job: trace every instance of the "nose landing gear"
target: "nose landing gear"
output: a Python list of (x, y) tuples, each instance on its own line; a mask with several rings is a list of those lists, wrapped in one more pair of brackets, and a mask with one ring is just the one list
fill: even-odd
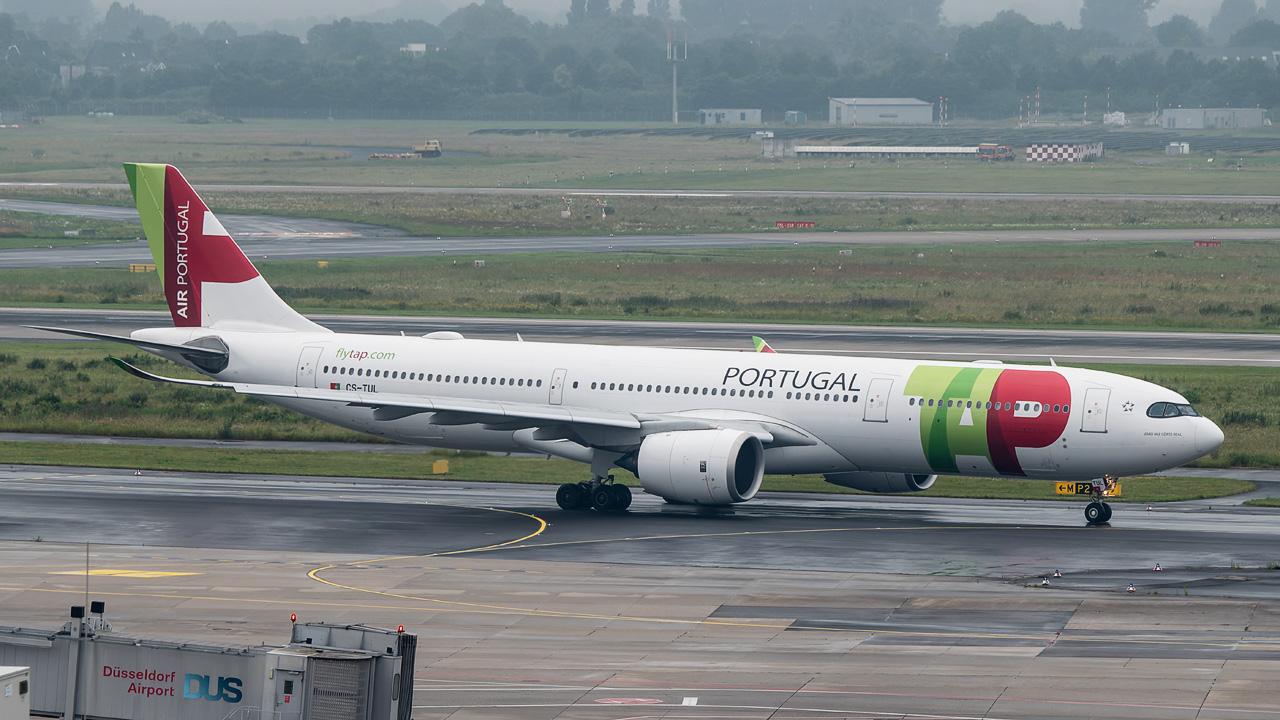
[(1112, 509), (1108, 503), (1103, 502), (1103, 498), (1110, 497), (1118, 494), (1118, 488), (1116, 478), (1107, 474), (1100, 480), (1093, 480), (1091, 496), (1092, 500), (1086, 507), (1085, 512), (1086, 521), (1090, 525), (1102, 525), (1108, 523), (1112, 516)]
[(1103, 502), (1095, 501), (1088, 504), (1085, 510), (1085, 518), (1089, 525), (1099, 525), (1106, 524), (1110, 519), (1112, 515), (1112, 511), (1109, 504)]

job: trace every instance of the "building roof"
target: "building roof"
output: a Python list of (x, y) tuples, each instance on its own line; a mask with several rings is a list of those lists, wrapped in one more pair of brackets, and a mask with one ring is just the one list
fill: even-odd
[(921, 105), (930, 106), (933, 104), (914, 98), (844, 98), (830, 97), (828, 100), (840, 102), (847, 104), (872, 105)]

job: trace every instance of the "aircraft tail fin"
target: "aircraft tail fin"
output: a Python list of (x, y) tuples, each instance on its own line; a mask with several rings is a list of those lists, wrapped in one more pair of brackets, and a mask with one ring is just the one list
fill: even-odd
[(210, 327), (241, 330), (280, 331), (327, 331), (297, 313), (278, 297), (179, 171), (173, 166), (162, 164), (125, 163), (124, 167), (159, 275), (174, 324), (178, 327)]
[(756, 351), (762, 353), (776, 353), (763, 338), (756, 336), (752, 336), (752, 340), (755, 346)]

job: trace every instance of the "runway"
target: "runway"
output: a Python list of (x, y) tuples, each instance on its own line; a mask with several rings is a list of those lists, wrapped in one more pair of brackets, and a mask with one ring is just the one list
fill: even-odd
[[(309, 317), (336, 332), (418, 335), (440, 330), (456, 330), (468, 337), (513, 340), (518, 334), (528, 341), (569, 342), (740, 350), (751, 350), (751, 335), (764, 336), (778, 352), (974, 361), (995, 359), (1010, 362), (1056, 362), (1060, 364), (1113, 363), (1167, 364), (1274, 367), (1280, 364), (1280, 336), (1242, 333), (1147, 332), (981, 328), (952, 328), (733, 323), (417, 317), (315, 314)], [(124, 335), (138, 328), (170, 325), (171, 321), (166, 311), (0, 308), (0, 341), (85, 341), (27, 328), (24, 324), (79, 328)]]
[[(108, 601), (108, 616), (118, 631), (222, 644), (274, 642), (287, 635), (288, 618), (395, 626), (420, 634), (414, 718), (437, 718), (885, 718), (1211, 718), (1280, 716), (1272, 684), (1280, 665), (1280, 610), (1274, 561), (1280, 533), (1273, 512), (1242, 508), (1232, 499), (1160, 505), (1152, 511), (1118, 504), (1111, 527), (1085, 528), (1078, 503), (998, 502), (771, 494), (726, 513), (703, 514), (640, 495), (628, 514), (616, 517), (558, 511), (550, 487), (399, 481), (131, 472), (85, 468), (0, 468), (0, 605), (3, 624), (48, 625), (55, 607), (84, 599), (85, 542), (91, 542), (90, 598)], [(1039, 577), (1062, 572), (1044, 588)]]
[[(1128, 242), (1151, 241), (1187, 242), (1213, 238), (1223, 241), (1280, 240), (1280, 228), (1233, 229), (1229, 228), (1101, 230), (899, 231), (887, 232), (786, 232), (667, 235), (457, 237), (414, 237), (394, 229), (338, 221), (246, 215), (218, 216), (251, 260), (319, 260), (348, 257), (397, 257), (444, 254), (462, 257), (535, 252), (574, 252), (617, 253), (700, 248), (881, 245), (888, 244), (952, 244), (1010, 242)], [(44, 245), (0, 250), (0, 269), (64, 267), (117, 266), (153, 261), (145, 241), (48, 247)], [(136, 210), (130, 208), (9, 200), (0, 200), (0, 208), (136, 222)]]

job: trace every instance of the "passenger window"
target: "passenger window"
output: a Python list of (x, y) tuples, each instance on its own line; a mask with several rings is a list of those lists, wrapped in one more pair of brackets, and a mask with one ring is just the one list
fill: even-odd
[[(579, 384), (576, 380), (573, 384), (573, 389), (577, 389), (579, 385)], [(503, 384), (505, 384), (505, 378), (503, 381)]]
[(536, 384), (537, 387), (541, 387), (542, 385), (542, 380), (538, 380)]
[(770, 400), (773, 396), (773, 391), (768, 391), (768, 398), (770, 398)]

